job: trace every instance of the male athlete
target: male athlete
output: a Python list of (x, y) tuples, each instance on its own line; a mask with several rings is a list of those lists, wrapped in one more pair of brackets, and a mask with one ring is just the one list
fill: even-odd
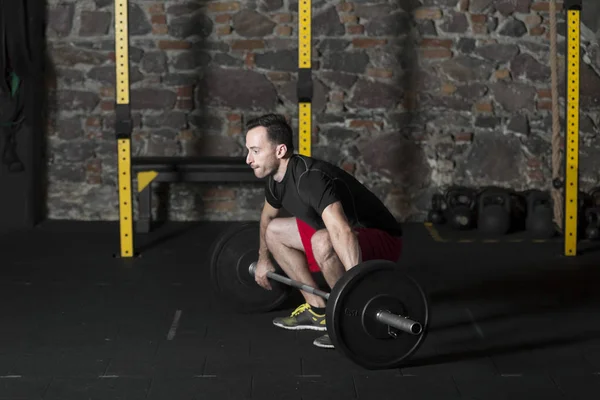
[[(321, 271), (328, 285), (332, 288), (343, 273), (363, 261), (374, 259), (384, 259), (396, 262), (400, 258), (402, 229), (395, 218), (378, 198), (350, 174), (330, 163), (294, 153), (292, 130), (282, 115), (268, 114), (247, 122), (246, 145), (249, 152), (246, 160), (258, 178), (266, 178), (265, 192), (266, 200), (262, 211), (260, 225), (260, 246), (255, 274), (256, 283), (268, 290), (272, 289), (266, 272), (275, 270), (270, 255), (290, 278), (316, 288), (311, 272)], [(275, 318), (273, 322), (277, 327), (296, 330), (303, 329), (326, 331), (325, 300), (319, 296), (301, 291), (306, 302), (294, 310), (289, 317)], [(314, 343), (317, 347), (334, 348), (327, 334), (316, 339)], [(288, 218), (277, 218), (282, 207), (294, 217)]]

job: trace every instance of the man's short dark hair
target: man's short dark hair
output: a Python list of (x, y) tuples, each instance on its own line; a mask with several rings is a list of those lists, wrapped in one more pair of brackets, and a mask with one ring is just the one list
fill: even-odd
[(293, 134), (292, 129), (283, 115), (277, 114), (266, 114), (259, 117), (249, 120), (246, 125), (246, 129), (249, 130), (259, 126), (262, 126), (266, 128), (269, 141), (276, 145), (281, 144), (285, 144), (288, 150), (286, 154), (288, 156), (294, 153)]

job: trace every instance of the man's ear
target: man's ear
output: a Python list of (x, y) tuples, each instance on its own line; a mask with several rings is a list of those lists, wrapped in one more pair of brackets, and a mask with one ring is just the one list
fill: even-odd
[(278, 158), (283, 158), (287, 153), (287, 147), (285, 144), (281, 144), (277, 146), (277, 150), (276, 154)]

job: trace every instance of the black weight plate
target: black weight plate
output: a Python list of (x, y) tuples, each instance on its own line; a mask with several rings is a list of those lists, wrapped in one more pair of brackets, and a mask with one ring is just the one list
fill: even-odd
[[(331, 292), (327, 306), (327, 325), (328, 333), (335, 347), (355, 363), (368, 369), (382, 369), (398, 367), (401, 363), (417, 350), (422, 343), (427, 331), (429, 312), (427, 298), (419, 285), (393, 262), (378, 260), (372, 260), (357, 265), (342, 276)], [(391, 312), (403, 315), (421, 324), (423, 328), (421, 335), (413, 335), (396, 329), (397, 338), (383, 334), (387, 332), (387, 325), (372, 321), (374, 317), (372, 310), (374, 305), (380, 304)], [(383, 326), (374, 330), (373, 322)]]
[(260, 242), (259, 234), (261, 225), (257, 222), (236, 224), (224, 232), (213, 245), (210, 252), (210, 271), (213, 288), (222, 300), (237, 311), (243, 313), (248, 313), (269, 311), (275, 308), (285, 301), (289, 293), (289, 287), (276, 281), (270, 281), (272, 287), (270, 291), (262, 288), (255, 282), (254, 277), (250, 275), (249, 268), (251, 263), (257, 261)]

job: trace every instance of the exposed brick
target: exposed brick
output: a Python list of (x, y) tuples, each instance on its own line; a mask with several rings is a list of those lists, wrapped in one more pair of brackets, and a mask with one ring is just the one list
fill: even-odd
[(422, 39), (420, 42), (420, 47), (434, 47), (451, 48), (453, 45), (453, 40), (449, 39)]
[(227, 14), (220, 14), (215, 17), (215, 22), (219, 24), (228, 23), (231, 19), (231, 15)]
[(247, 53), (245, 59), (245, 65), (249, 68), (254, 68), (255, 66), (255, 57), (254, 53)]
[(552, 102), (550, 101), (538, 101), (537, 104), (537, 109), (540, 110), (544, 110), (551, 111), (552, 109)]
[(341, 166), (343, 170), (351, 174), (353, 174), (354, 173), (356, 169), (356, 165), (355, 163), (347, 162), (343, 162)]
[(511, 76), (510, 71), (507, 69), (501, 69), (495, 72), (495, 74), (496, 78), (499, 80), (509, 79)]
[(336, 7), (337, 11), (342, 12), (349, 12), (353, 11), (354, 8), (352, 3), (343, 2), (336, 5)]
[(86, 164), (86, 172), (91, 173), (98, 173), (102, 172), (102, 161), (99, 159), (90, 159)]
[(546, 30), (543, 26), (539, 26), (537, 27), (531, 28), (529, 32), (531, 36), (543, 36), (546, 31)]
[(91, 127), (101, 127), (102, 125), (102, 121), (100, 117), (88, 117), (86, 120), (86, 126)]
[(441, 9), (437, 8), (419, 8), (414, 11), (414, 18), (418, 20), (438, 20), (442, 18), (442, 13)]
[(114, 101), (105, 100), (100, 102), (100, 109), (103, 111), (114, 111), (115, 107)]
[(242, 133), (242, 129), (241, 124), (237, 123), (233, 123), (228, 126), (227, 132), (229, 136), (234, 136), (239, 135)]
[(535, 181), (543, 181), (545, 180), (543, 172), (539, 170), (530, 170), (526, 172), (530, 180)]
[(152, 4), (148, 6), (148, 11), (150, 15), (163, 14), (165, 13), (165, 8), (163, 3), (158, 3), (160, 4)]
[(454, 139), (455, 142), (460, 143), (466, 143), (471, 142), (473, 138), (473, 134), (469, 132), (458, 132), (453, 135)]
[(269, 72), (268, 71), (267, 76), (270, 80), (275, 82), (280, 81), (290, 81), (291, 77), (289, 73), (285, 72)]
[(452, 56), (452, 51), (448, 49), (441, 48), (437, 49), (436, 48), (432, 48), (430, 49), (421, 49), (420, 52), (422, 58), (429, 59), (444, 59), (451, 58)]
[(189, 49), (193, 46), (192, 45), (191, 43), (186, 41), (168, 40), (160, 40), (162, 41), (158, 41), (158, 48), (164, 50), (180, 50)]
[(471, 17), (471, 21), (474, 23), (481, 24), (486, 22), (487, 20), (487, 16), (482, 14), (472, 14)]
[(98, 185), (102, 184), (102, 179), (101, 175), (93, 174), (91, 174), (86, 177), (86, 183), (87, 183), (91, 185)]
[(231, 47), (232, 50), (248, 50), (261, 49), (265, 48), (265, 44), (263, 40), (254, 40), (250, 39), (252, 40), (236, 40), (232, 42)]
[(448, 83), (444, 83), (446, 84), (443, 84), (441, 89), (442, 93), (447, 94), (445, 95), (450, 95), (456, 92), (457, 88), (456, 86)]
[(186, 129), (184, 130), (182, 130), (178, 133), (177, 138), (181, 140), (193, 140), (194, 138), (194, 133), (192, 130)]
[(208, 12), (215, 13), (224, 12), (239, 11), (240, 9), (240, 3), (238, 2), (213, 2), (209, 3), (207, 8)]
[(162, 14), (163, 15), (153, 15), (151, 18), (151, 22), (155, 24), (166, 24), (167, 22), (167, 20), (166, 15)]
[(175, 108), (181, 110), (193, 110), (194, 106), (194, 103), (192, 99), (178, 99), (176, 103)]
[(108, 59), (113, 62), (117, 61), (116, 60), (116, 53), (113, 51), (112, 51), (108, 53)]
[(214, 188), (210, 188), (203, 192), (202, 197), (203, 200), (212, 199), (214, 200), (219, 199), (226, 199), (228, 200), (235, 199), (236, 192), (232, 189)]
[(241, 114), (231, 113), (232, 114), (227, 114), (227, 117), (226, 117), (229, 122), (241, 122), (242, 116)]
[(477, 112), (488, 113), (492, 113), (493, 111), (493, 104), (490, 102), (480, 102), (475, 105), (475, 108)]
[(362, 25), (347, 25), (346, 28), (346, 33), (352, 35), (359, 35), (364, 33), (364, 26)]
[(183, 129), (177, 134), (177, 138), (180, 140), (194, 140), (194, 131), (193, 131), (190, 129)]
[(231, 34), (232, 30), (231, 26), (227, 25), (223, 25), (225, 26), (218, 26), (216, 30), (217, 35), (222, 36), (228, 35)]
[(354, 38), (356, 39), (353, 39), (352, 43), (355, 48), (371, 48), (385, 45), (387, 42), (387, 40), (383, 39), (358, 38)]
[(237, 210), (237, 202), (233, 200), (226, 200), (224, 201), (205, 201), (204, 206), (205, 210), (215, 212), (231, 212)]
[(529, 158), (526, 163), (529, 168), (540, 168), (542, 165), (541, 161), (539, 159), (535, 158)]
[(291, 36), (293, 31), (293, 28), (290, 26), (277, 26), (275, 30), (276, 35), (281, 36)]
[(539, 98), (551, 98), (552, 96), (552, 94), (551, 89), (538, 89), (537, 93)]
[(366, 72), (368, 76), (376, 78), (391, 78), (394, 74), (393, 75), (393, 70), (389, 69), (379, 68), (367, 68)]
[(167, 35), (168, 33), (168, 26), (166, 25), (153, 25), (152, 30), (153, 34), (156, 35)]
[(187, 98), (191, 98), (193, 95), (194, 90), (193, 86), (185, 86), (177, 88), (177, 93), (178, 97)]
[(343, 14), (338, 18), (340, 18), (340, 22), (346, 24), (346, 23), (350, 24), (354, 24), (358, 23), (358, 19), (359, 20), (357, 16), (350, 14)]
[(85, 132), (85, 138), (89, 140), (101, 139), (103, 137), (103, 133), (100, 129), (93, 127), (89, 127)]
[(288, 13), (279, 13), (281, 14), (277, 14), (272, 17), (273, 20), (278, 23), (291, 23), (294, 21), (294, 17), (292, 14)]
[(366, 128), (370, 130), (380, 130), (383, 126), (382, 122), (370, 120), (350, 120), (349, 127), (352, 128), (356, 129), (361, 128)]
[[(550, 3), (548, 2), (538, 2), (531, 4), (531, 11), (536, 11), (549, 12), (550, 7)], [(556, 2), (556, 10), (559, 11), (563, 9), (563, 3)]]

